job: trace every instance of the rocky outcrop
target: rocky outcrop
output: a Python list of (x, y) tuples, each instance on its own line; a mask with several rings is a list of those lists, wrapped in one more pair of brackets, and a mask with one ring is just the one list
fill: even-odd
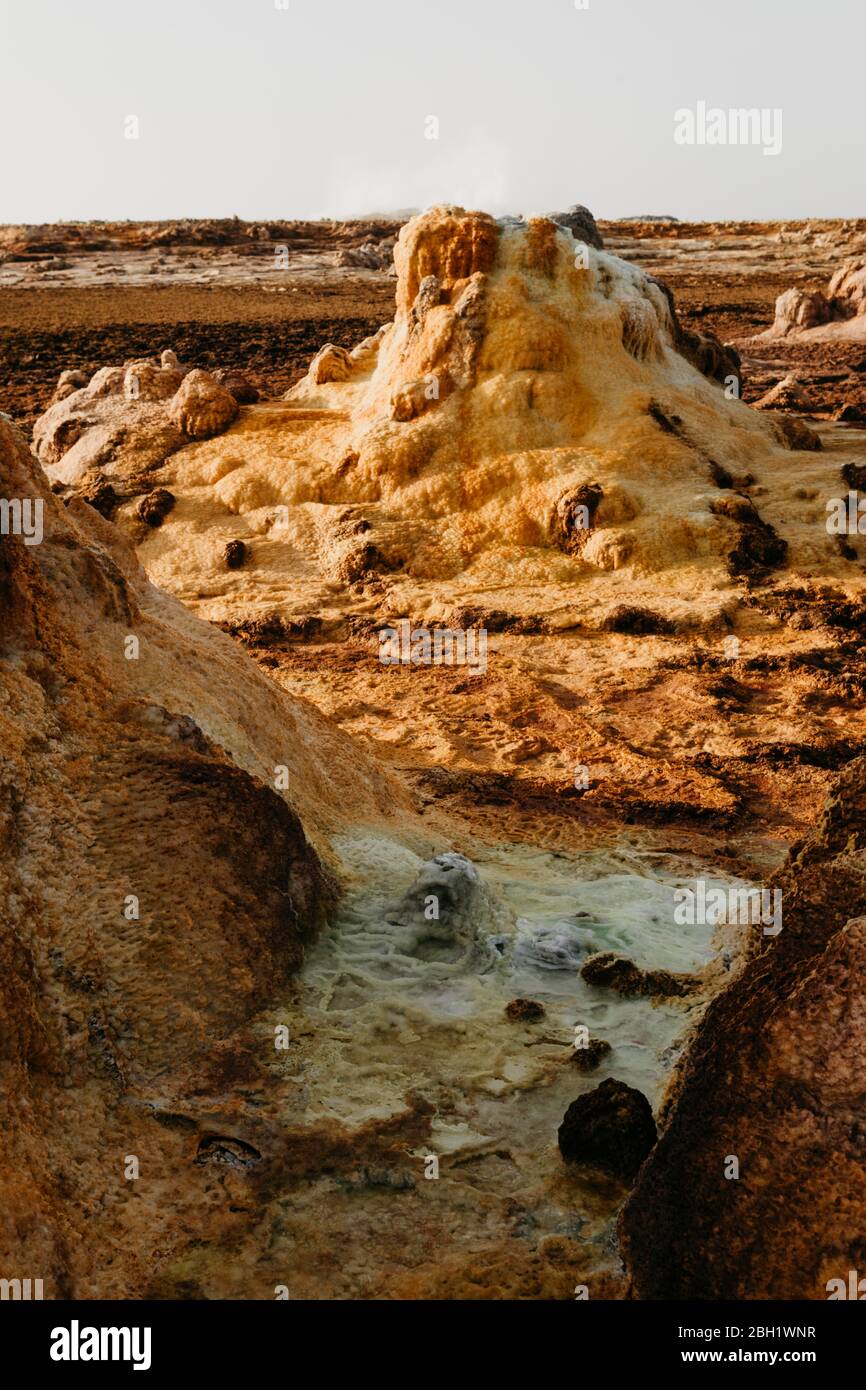
[(572, 205), (565, 213), (549, 213), (550, 220), (568, 229), (577, 241), (581, 241), (599, 250), (603, 249), (604, 243), (593, 214), (583, 205)]
[(396, 240), (396, 236), (389, 236), (377, 241), (370, 240), (363, 242), (358, 246), (341, 248), (335, 254), (336, 264), (341, 267), (360, 268), (378, 271), (388, 270), (392, 267), (394, 245)]
[(118, 496), (130, 497), (143, 490), (141, 482), (188, 440), (208, 438), (225, 430), (238, 414), (238, 399), (208, 372), (180, 367), (173, 352), (162, 353), (162, 360), (138, 359), (119, 367), (101, 368), (82, 386), (79, 373), (63, 373), (53, 402), (34, 427), (34, 448), (53, 483), (80, 491), (84, 487), (111, 480)]
[(832, 316), (831, 306), (822, 291), (809, 292), (791, 288), (777, 298), (775, 308), (775, 329), (782, 336), (793, 330), (814, 328), (828, 322)]
[(809, 410), (809, 399), (802, 383), (795, 374), (790, 373), (778, 382), (755, 402), (755, 408), (765, 410), (786, 409)]
[(672, 291), (664, 281), (651, 276), (651, 280), (665, 295), (668, 305), (675, 348), (703, 375), (733, 391), (739, 399), (742, 394), (743, 383), (740, 354), (732, 344), (723, 344), (715, 333), (698, 333), (684, 327), (679, 320)]
[[(466, 509), (466, 491), (452, 462), (458, 442), (462, 469), (471, 473), (472, 519), (462, 529), (475, 548), (490, 547), (494, 520), (498, 540), (551, 542), (576, 559), (602, 569), (658, 565), (659, 490), (650, 496), (628, 469), (604, 462), (615, 437), (639, 425), (635, 405), (645, 391), (647, 404), (677, 397), (678, 432), (705, 479), (702, 451), (718, 456), (739, 435), (738, 459), (729, 466), (741, 474), (743, 452), (780, 442), (738, 401), (715, 388), (739, 380), (739, 356), (714, 340), (685, 332), (677, 320), (671, 292), (653, 278), (590, 245), (582, 256), (570, 228), (548, 218), (498, 222), (485, 214), (440, 206), (404, 225), (394, 249), (398, 280), (396, 320), (358, 355), (328, 344), (286, 399), (298, 410), (349, 413), (340, 455), (353, 461), (338, 473), (342, 496), (383, 496), (395, 515), (418, 494), (432, 516)], [(690, 533), (689, 553), (736, 542), (736, 533), (710, 520), (700, 537)], [(701, 507), (684, 503), (664, 548), (666, 560), (674, 558), (685, 511), (698, 523)], [(710, 441), (713, 417), (726, 427)], [(535, 510), (542, 497), (548, 504), (544, 519)], [(703, 384), (682, 394), (686, 380)], [(661, 501), (679, 508), (668, 490)], [(424, 564), (424, 552), (415, 555), (414, 568)], [(585, 347), (594, 341), (591, 365)], [(597, 460), (592, 473), (583, 459)]]
[(866, 257), (860, 256), (845, 261), (832, 276), (825, 291), (790, 288), (776, 299), (774, 324), (758, 337), (763, 340), (776, 338), (801, 337), (812, 340), (839, 339), (854, 341), (866, 340)]
[(623, 1213), (620, 1233), (636, 1296), (644, 1298), (774, 1299), (826, 1299), (828, 1282), (864, 1265), (863, 1224), (866, 1217), (866, 1130), (863, 1119), (866, 1060), (866, 1014), (861, 987), (866, 960), (866, 759), (858, 759), (843, 770), (815, 829), (806, 842), (794, 848), (776, 883), (783, 896), (783, 929), (777, 938), (754, 937), (751, 959), (736, 980), (710, 1004), (677, 1072), (662, 1117), (662, 1136)]

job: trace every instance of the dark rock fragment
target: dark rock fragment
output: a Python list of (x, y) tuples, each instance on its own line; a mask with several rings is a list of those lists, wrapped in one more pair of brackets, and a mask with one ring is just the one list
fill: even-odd
[(568, 1162), (592, 1165), (623, 1179), (632, 1180), (656, 1143), (657, 1131), (649, 1102), (641, 1092), (613, 1078), (608, 1078), (593, 1090), (579, 1097), (570, 1104), (558, 1131), (558, 1142), (563, 1158)]
[(137, 511), (140, 519), (153, 528), (161, 526), (165, 517), (173, 508), (176, 500), (173, 494), (164, 488), (158, 488), (142, 498), (138, 505)]
[(242, 567), (247, 557), (248, 552), (245, 543), (241, 540), (235, 539), (227, 543), (224, 550), (224, 557), (227, 568), (234, 570)]
[(508, 1003), (505, 1010), (506, 1016), (513, 1022), (536, 1022), (545, 1016), (544, 1006), (537, 1001), (523, 998), (515, 998)]
[(682, 996), (691, 992), (697, 983), (694, 977), (663, 970), (645, 970), (626, 957), (610, 952), (603, 952), (588, 958), (581, 969), (581, 977), (589, 984), (612, 989), (625, 996), (636, 996), (640, 995), (660, 997)]

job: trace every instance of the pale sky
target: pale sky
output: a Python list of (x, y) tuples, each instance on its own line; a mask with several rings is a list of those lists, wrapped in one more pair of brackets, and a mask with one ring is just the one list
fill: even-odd
[[(246, 219), (344, 216), (454, 202), (499, 213), (542, 213), (582, 201), (600, 218), (657, 213), (697, 219), (863, 216), (866, 2), (853, 0), (589, 0), (585, 10), (566, 0), (139, 0), (0, 0), (0, 222), (236, 215)], [(781, 109), (782, 152), (766, 157), (758, 145), (677, 145), (674, 112), (707, 107)], [(130, 116), (138, 118), (139, 139), (124, 138)]]

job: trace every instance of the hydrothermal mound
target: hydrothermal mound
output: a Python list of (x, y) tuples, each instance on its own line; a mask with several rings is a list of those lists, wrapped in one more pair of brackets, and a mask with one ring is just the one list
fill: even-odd
[[(786, 551), (771, 529), (782, 519), (801, 564), (826, 564), (829, 545), (809, 522), (800, 527), (794, 491), (814, 481), (815, 462), (784, 452), (792, 443), (814, 446), (807, 429), (782, 419), (770, 424), (738, 402), (737, 357), (712, 339), (682, 333), (662, 285), (626, 263), (588, 246), (545, 219), (510, 225), (458, 209), (437, 209), (404, 226), (394, 252), (398, 277), (396, 321), (351, 351), (326, 345), (282, 405), (252, 407), (220, 438), (174, 453), (159, 476), (177, 502), (157, 535), (138, 536), (143, 562), (157, 582), (198, 605), (211, 620), (248, 621), (277, 609), (284, 619), (336, 618), (372, 584), (381, 609), (438, 621), (464, 603), (506, 598), (516, 618), (544, 615), (554, 626), (573, 626), (577, 616), (597, 626), (613, 607), (650, 592), (664, 594), (669, 616), (698, 628), (718, 619), (730, 576), (779, 564)], [(131, 480), (181, 443), (177, 402), (168, 403), (181, 378), (146, 366), (139, 398), (125, 402), (123, 373), (107, 374), (53, 406), (36, 427), (38, 453), (57, 483), (78, 488), (111, 481), (122, 498)], [(225, 544), (239, 538), (248, 550), (241, 572), (226, 574)], [(230, 410), (213, 426), (186, 431), (193, 438), (223, 430), (235, 412)], [(118, 517), (135, 520), (129, 502)]]

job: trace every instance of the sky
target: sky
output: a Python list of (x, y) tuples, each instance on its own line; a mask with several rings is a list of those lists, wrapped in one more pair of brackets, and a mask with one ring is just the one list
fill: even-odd
[[(493, 212), (531, 215), (584, 203), (600, 218), (653, 214), (706, 220), (864, 216), (863, 92), (866, 10), (862, 0), (392, 0), (0, 0), (0, 223), (231, 216), (247, 219), (339, 217), (419, 208), (446, 201)], [(778, 152), (765, 154), (761, 144), (677, 142), (701, 103), (708, 109), (756, 108), (776, 123)]]

